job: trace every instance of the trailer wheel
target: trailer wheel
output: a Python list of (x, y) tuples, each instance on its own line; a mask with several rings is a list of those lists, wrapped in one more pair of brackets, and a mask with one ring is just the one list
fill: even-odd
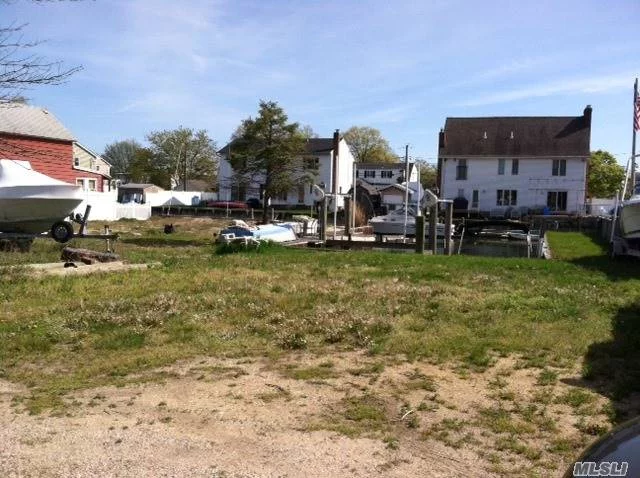
[(50, 232), (53, 239), (57, 242), (61, 243), (65, 243), (69, 241), (74, 236), (74, 231), (72, 225), (64, 221), (60, 221), (53, 224)]

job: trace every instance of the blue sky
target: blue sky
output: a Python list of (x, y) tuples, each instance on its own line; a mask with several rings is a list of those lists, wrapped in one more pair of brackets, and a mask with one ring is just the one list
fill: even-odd
[(19, 0), (0, 4), (0, 23), (27, 22), (26, 38), (48, 40), (37, 48), (42, 56), (85, 68), (64, 85), (38, 88), (27, 93), (33, 103), (48, 108), (85, 144), (99, 153), (111, 141), (128, 138), (143, 140), (146, 132), (182, 126), (204, 129), (222, 147), (241, 120), (256, 113), (260, 99), (278, 101), (293, 121), (310, 125), (319, 136), (330, 136), (336, 128), (344, 130), (353, 125), (378, 127), (399, 155), (409, 143), (411, 156), (436, 162), (438, 133), (447, 116), (557, 115), (578, 117), (588, 103), (593, 106), (592, 149), (608, 149), (623, 163), (631, 150), (633, 80), (640, 75), (639, 38), (640, 4), (637, 0), (523, 1), (394, 1), (128, 0), (37, 3)]

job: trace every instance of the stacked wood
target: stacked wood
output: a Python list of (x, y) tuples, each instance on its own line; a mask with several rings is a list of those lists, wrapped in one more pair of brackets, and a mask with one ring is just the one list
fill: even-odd
[(65, 247), (62, 251), (61, 259), (66, 262), (81, 262), (85, 264), (90, 264), (121, 261), (121, 259), (119, 255), (112, 253), (103, 253), (85, 249)]

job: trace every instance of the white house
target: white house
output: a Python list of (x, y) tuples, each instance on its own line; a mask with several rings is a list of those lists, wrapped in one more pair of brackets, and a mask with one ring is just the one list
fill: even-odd
[[(405, 170), (405, 162), (399, 162), (397, 163), (357, 163), (356, 168), (356, 174), (357, 178), (361, 179), (374, 186), (385, 186), (393, 184), (397, 184), (404, 182)], [(409, 182), (418, 182), (417, 169), (414, 163), (409, 163)]]
[[(380, 196), (380, 204), (390, 211), (394, 210), (404, 204), (406, 191), (405, 184), (405, 170), (406, 166), (404, 162), (399, 162), (395, 163), (356, 163), (356, 176), (359, 180), (367, 183), (375, 188)], [(418, 170), (415, 163), (409, 163), (409, 202), (414, 203), (422, 197), (422, 188), (418, 180)]]
[(527, 209), (546, 210), (573, 214), (584, 212), (588, 162), (590, 154), (590, 139), (592, 108), (588, 105), (580, 117), (498, 117), (476, 118), (448, 118), (439, 136), (438, 177), (440, 196), (446, 199), (465, 198), (468, 202), (469, 209), (492, 213), (514, 211), (523, 212)]
[[(346, 193), (351, 188), (353, 179), (353, 167), (354, 159), (344, 138), (343, 138), (337, 129), (332, 138), (311, 138), (307, 140), (306, 152), (310, 156), (305, 160), (314, 160), (317, 167), (317, 174), (312, 183), (300, 183), (296, 189), (271, 200), (272, 205), (294, 206), (299, 205), (312, 206), (318, 199), (312, 188), (313, 184), (324, 184), (326, 192)], [(219, 151), (219, 171), (218, 178), (219, 184), (218, 195), (220, 200), (245, 201), (252, 198), (260, 199), (261, 186), (259, 177), (254, 179), (250, 184), (240, 184), (236, 182), (233, 168), (227, 159), (229, 152), (233, 147), (233, 143), (227, 145)], [(337, 201), (338, 207), (342, 207), (344, 203), (342, 197)]]

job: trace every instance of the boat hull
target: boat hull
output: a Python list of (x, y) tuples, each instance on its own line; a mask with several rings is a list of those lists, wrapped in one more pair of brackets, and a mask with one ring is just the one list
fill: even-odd
[(78, 187), (71, 185), (63, 184), (59, 185), (0, 187), (0, 232), (9, 233), (21, 233), (36, 234), (47, 232), (55, 222), (66, 219), (83, 200)]
[(232, 241), (238, 238), (249, 237), (259, 240), (278, 242), (287, 242), (296, 240), (296, 235), (292, 226), (283, 225), (267, 224), (253, 227), (242, 225), (232, 225), (224, 229), (220, 232), (220, 236), (225, 241)]
[(620, 210), (620, 225), (622, 236), (627, 239), (631, 239), (640, 238), (640, 200), (632, 200), (632, 201), (625, 202)]

